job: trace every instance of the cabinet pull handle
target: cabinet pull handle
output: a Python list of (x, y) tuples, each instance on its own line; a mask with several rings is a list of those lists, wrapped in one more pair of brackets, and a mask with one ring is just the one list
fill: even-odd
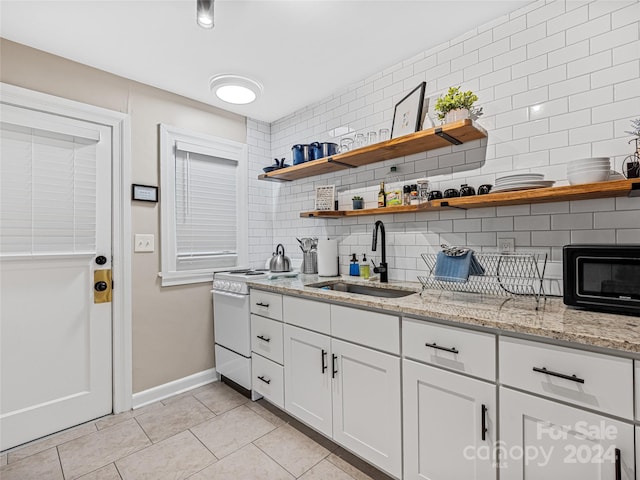
[(264, 376), (258, 376), (257, 378), (267, 384), (270, 384), (271, 380), (269, 379), (265, 379)]
[(621, 463), (621, 453), (620, 449), (616, 448), (615, 451), (615, 480), (622, 480)]
[(533, 367), (533, 371), (536, 372), (541, 373), (560, 378), (573, 381), (581, 384), (585, 384), (585, 380), (576, 376), (575, 374), (571, 375), (568, 375), (548, 370), (546, 367), (538, 368), (540, 367)]
[(337, 357), (336, 355), (332, 355), (332, 378), (335, 378), (335, 376), (338, 372), (338, 370), (336, 368), (336, 363)]
[(488, 430), (486, 423), (486, 416), (488, 408), (487, 408), (485, 404), (482, 404), (481, 409), (481, 435), (482, 441), (486, 441), (486, 434)]
[(263, 335), (257, 335), (257, 338), (266, 342), (270, 342), (270, 338), (262, 336)]
[(460, 353), (459, 352), (455, 347), (449, 348), (437, 345), (435, 342), (431, 344), (429, 343), (425, 343), (425, 346), (428, 347), (456, 354)]
[(326, 363), (327, 353), (328, 352), (323, 349), (322, 348), (321, 355), (321, 360), (322, 374), (324, 374), (328, 367)]
[(268, 303), (258, 302), (257, 301), (256, 305), (262, 307), (268, 308), (269, 306), (269, 304)]

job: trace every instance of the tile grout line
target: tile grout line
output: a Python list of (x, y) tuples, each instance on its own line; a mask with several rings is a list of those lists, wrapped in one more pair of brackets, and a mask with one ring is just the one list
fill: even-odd
[[(66, 477), (62, 464), (59, 450), (57, 444), (55, 447), (58, 460), (60, 466), (60, 470), (62, 475), (63, 480), (66, 480)], [(27, 458), (26, 456), (25, 458)]]

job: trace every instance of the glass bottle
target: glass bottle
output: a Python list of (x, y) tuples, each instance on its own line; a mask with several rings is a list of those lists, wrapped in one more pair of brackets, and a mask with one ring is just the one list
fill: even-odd
[(380, 182), (380, 189), (378, 195), (378, 208), (381, 208), (386, 207), (386, 193), (385, 191), (384, 182)]

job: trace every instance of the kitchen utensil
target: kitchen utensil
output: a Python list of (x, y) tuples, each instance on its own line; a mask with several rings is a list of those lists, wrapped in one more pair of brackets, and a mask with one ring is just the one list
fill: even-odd
[(478, 189), (478, 195), (481, 195), (488, 194), (491, 192), (492, 186), (491, 184), (482, 184)]
[(293, 164), (296, 165), (309, 161), (309, 144), (297, 144), (292, 147)]
[(310, 251), (303, 253), (303, 262), (301, 268), (301, 272), (304, 274), (313, 274), (318, 273), (317, 256), (317, 252), (315, 249)]
[(338, 152), (338, 144), (329, 142), (314, 142), (309, 145), (309, 152), (310, 160), (314, 160), (334, 155)]
[(318, 239), (315, 237), (312, 238), (308, 237), (306, 238), (301, 238), (303, 239), (296, 238), (299, 243), (301, 248), (303, 252), (308, 252), (312, 250), (313, 249), (317, 248), (317, 245)]
[(290, 265), (290, 259), (285, 256), (284, 246), (281, 244), (277, 244), (276, 250), (271, 259), (269, 268), (271, 272), (287, 272), (291, 271)]
[(439, 199), (443, 199), (442, 192), (438, 190), (433, 190), (428, 193), (428, 201), (436, 200)]
[(464, 197), (465, 196), (472, 196), (476, 194), (474, 187), (470, 186), (466, 184), (462, 184), (460, 190), (460, 196)]
[(444, 192), (444, 198), (451, 198), (458, 197), (460, 196), (460, 192), (457, 189), (453, 188), (449, 188), (451, 189), (446, 189)]

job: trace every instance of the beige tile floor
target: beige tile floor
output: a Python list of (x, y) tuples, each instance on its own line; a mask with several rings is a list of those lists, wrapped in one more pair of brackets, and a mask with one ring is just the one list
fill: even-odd
[(130, 412), (107, 416), (4, 452), (0, 456), (0, 479), (5, 480), (214, 480), (386, 480), (391, 479), (264, 401), (252, 402), (225, 384), (213, 383)]

